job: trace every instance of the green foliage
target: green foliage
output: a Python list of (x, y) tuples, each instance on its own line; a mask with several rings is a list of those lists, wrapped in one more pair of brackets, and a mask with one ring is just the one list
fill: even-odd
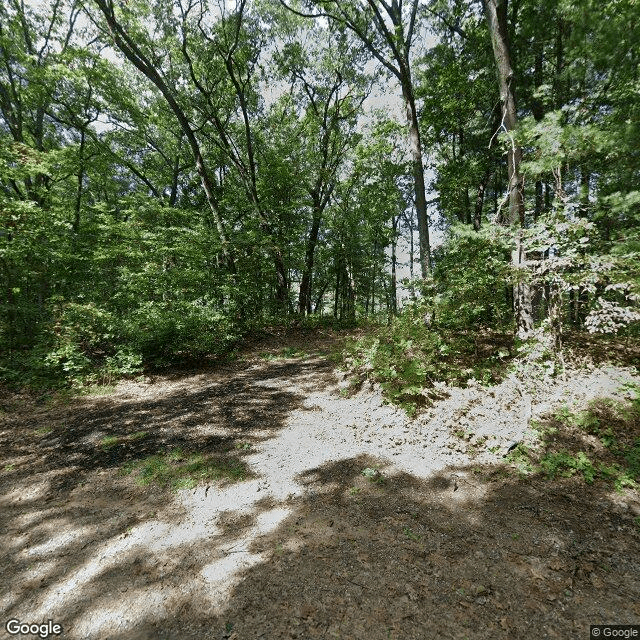
[(139, 484), (144, 485), (155, 484), (175, 490), (184, 489), (190, 489), (200, 484), (223, 480), (232, 481), (241, 481), (247, 476), (248, 472), (245, 465), (237, 459), (221, 459), (201, 454), (183, 452), (181, 449), (174, 449), (161, 454), (156, 454), (135, 462), (127, 464), (123, 469), (124, 474), (135, 474)]
[(139, 351), (146, 360), (156, 364), (160, 364), (182, 359), (200, 358), (206, 355), (220, 356), (226, 353), (239, 336), (238, 330), (227, 317), (205, 304), (184, 302), (173, 303), (157, 303), (147, 302), (130, 315), (124, 323), (127, 330), (129, 344)]
[(552, 479), (559, 475), (563, 477), (568, 477), (572, 475), (576, 472), (581, 472), (586, 482), (590, 484), (594, 481), (597, 471), (593, 464), (584, 452), (580, 451), (574, 456), (564, 450), (556, 453), (548, 453), (541, 459), (540, 464), (541, 469), (545, 472), (548, 478)]
[(291, 346), (289, 347), (285, 347), (278, 352), (279, 353), (263, 352), (259, 356), (265, 360), (272, 360), (294, 358), (300, 358), (308, 355), (304, 350)]
[[(543, 472), (547, 478), (568, 477), (578, 474), (589, 484), (599, 479), (612, 483), (618, 491), (626, 487), (633, 488), (640, 486), (640, 396), (637, 389), (635, 397), (627, 401), (616, 401), (606, 398), (592, 401), (586, 410), (574, 412), (565, 406), (556, 411), (554, 415), (535, 427), (542, 434), (537, 449), (520, 446), (510, 455), (510, 461), (528, 472)], [(597, 437), (600, 447), (591, 445), (584, 439), (584, 435)], [(572, 444), (571, 448), (566, 447), (568, 443)]]
[(465, 225), (455, 225), (450, 230), (450, 235), (447, 240), (434, 254), (435, 262), (434, 276), (436, 296), (433, 303), (433, 311), (436, 324), (450, 330), (463, 330), (472, 326), (485, 325), (508, 329), (511, 321), (511, 307), (505, 288), (510, 279), (508, 246), (505, 240), (492, 231), (479, 233)]
[[(357, 125), (374, 78), (366, 73), (367, 51), (344, 25), (350, 22), (392, 67), (405, 67), (411, 42), (400, 37), (412, 21), (408, 4), (390, 3), (385, 10), (400, 30), (390, 33), (370, 6), (362, 12), (355, 3), (303, 2), (336, 14), (337, 20), (308, 22), (272, 2), (249, 2), (217, 12), (198, 2), (182, 16), (172, 3), (130, 1), (116, 5), (113, 15), (164, 80), (164, 92), (128, 64), (116, 66), (101, 56), (107, 31), (96, 3), (86, 5), (92, 19), (79, 28), (73, 3), (0, 3), (0, 377), (13, 385), (90, 387), (137, 375), (145, 367), (226, 355), (244, 332), (276, 319), (315, 328), (353, 326), (362, 316), (380, 320), (396, 313), (396, 284), (390, 273), (392, 251), (414, 226), (414, 193), (403, 125), (384, 113), (368, 128)], [(514, 270), (508, 266), (517, 237), (494, 223), (504, 218), (508, 175), (491, 44), (484, 17), (472, 3), (439, 3), (438, 14), (418, 11), (415, 35), (429, 30), (438, 40), (412, 67), (423, 141), (430, 148), (438, 213), (431, 220), (444, 234), (444, 243), (433, 252), (433, 275), (415, 286), (424, 297), (388, 327), (376, 327), (348, 349), (354, 370), (381, 383), (388, 398), (411, 411), (428, 402), (438, 381), (459, 384), (471, 377), (488, 382), (497, 378), (509, 357), (510, 345), (500, 337), (497, 350), (486, 343), (512, 328), (512, 284), (527, 281), (535, 291), (537, 320), (551, 326), (552, 296), (560, 307), (552, 326), (568, 322), (592, 332), (640, 332), (640, 182), (637, 158), (640, 139), (637, 67), (638, 29), (629, 29), (638, 10), (634, 0), (579, 0), (548, 4), (525, 0), (509, 16), (519, 123), (515, 138), (523, 151), (525, 254), (544, 256)], [(303, 311), (315, 307), (320, 316), (301, 319), (291, 312), (304, 275), (309, 289)], [(281, 83), (291, 88), (275, 99), (272, 89)], [(169, 92), (184, 116), (178, 118), (165, 93)], [(200, 173), (194, 161), (193, 137), (197, 142)], [(208, 195), (202, 185), (202, 175), (211, 181)]]
[(388, 400), (399, 405), (412, 415), (438, 397), (437, 384), (461, 385), (473, 378), (487, 384), (498, 380), (506, 369), (509, 358), (510, 337), (480, 329), (476, 332), (453, 332), (429, 326), (431, 305), (415, 304), (406, 309), (388, 325), (370, 328), (362, 337), (348, 341), (343, 354), (344, 364), (362, 379), (367, 378), (381, 384), (384, 393)]

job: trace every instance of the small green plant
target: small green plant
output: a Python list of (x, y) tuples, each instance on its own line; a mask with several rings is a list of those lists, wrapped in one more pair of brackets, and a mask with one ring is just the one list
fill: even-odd
[(120, 442), (120, 438), (116, 436), (105, 436), (100, 443), (103, 449), (107, 450), (119, 444)]
[(385, 482), (385, 478), (378, 469), (374, 467), (372, 468), (367, 467), (362, 471), (362, 475), (372, 482), (381, 484)]
[(125, 466), (121, 472), (125, 474), (137, 473), (139, 484), (144, 485), (156, 484), (176, 490), (193, 488), (199, 484), (207, 482), (225, 479), (231, 481), (243, 480), (247, 474), (247, 470), (241, 461), (234, 459), (216, 459), (210, 456), (194, 453), (185, 453), (179, 448), (160, 454), (153, 455)]
[(146, 438), (149, 432), (144, 431), (140, 431), (132, 434), (128, 436), (128, 440), (131, 441), (135, 441)]
[(79, 394), (83, 396), (99, 396), (114, 395), (116, 388), (116, 384), (104, 384), (102, 385), (91, 385), (85, 386), (80, 389)]
[(53, 428), (50, 426), (44, 426), (35, 430), (35, 433), (39, 435), (45, 435), (52, 432)]
[(309, 354), (303, 350), (292, 346), (282, 348), (278, 353), (264, 352), (260, 353), (260, 357), (265, 360), (270, 361), (280, 359), (298, 358), (305, 357)]
[(405, 527), (403, 530), (404, 535), (408, 538), (414, 541), (420, 541), (421, 537), (410, 529), (409, 527)]
[(558, 476), (565, 477), (569, 477), (573, 475), (577, 472), (582, 472), (586, 482), (590, 484), (594, 481), (597, 472), (592, 462), (584, 452), (580, 451), (575, 456), (563, 450), (561, 451), (548, 453), (544, 455), (540, 462), (540, 467), (546, 474), (548, 479), (552, 479)]
[(520, 442), (509, 454), (506, 459), (513, 464), (520, 474), (524, 475), (528, 475), (535, 472), (537, 470), (535, 465), (532, 461), (532, 454), (531, 449), (526, 445)]
[(349, 491), (350, 495), (356, 495), (360, 493), (361, 492), (361, 488), (357, 487), (351, 487)]
[[(550, 417), (533, 425), (539, 436), (539, 444), (535, 450), (525, 448), (521, 444), (509, 457), (512, 462), (533, 472), (543, 472), (550, 481), (558, 477), (581, 476), (588, 485), (599, 479), (612, 483), (618, 491), (628, 488), (637, 488), (640, 483), (640, 400), (636, 397), (624, 402), (605, 398), (593, 400), (584, 410), (572, 411), (566, 405), (561, 407)], [(601, 448), (590, 445), (588, 452), (584, 450), (582, 433), (594, 436), (599, 440)], [(558, 443), (572, 440), (575, 444), (575, 450), (567, 450), (566, 445), (559, 449)]]

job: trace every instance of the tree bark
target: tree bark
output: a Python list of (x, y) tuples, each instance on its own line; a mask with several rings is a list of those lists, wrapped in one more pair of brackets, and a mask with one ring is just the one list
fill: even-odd
[[(520, 170), (522, 151), (514, 137), (517, 121), (514, 80), (508, 37), (507, 12), (507, 0), (484, 0), (484, 7), (490, 33), (498, 77), (502, 107), (502, 118), (501, 127), (506, 133), (509, 139), (509, 146), (507, 156), (508, 194), (508, 216), (505, 222), (509, 225), (523, 227), (525, 222), (524, 193), (524, 185)], [(521, 280), (514, 286), (514, 306), (517, 335), (522, 338), (528, 337), (533, 330), (531, 291), (529, 285)], [(525, 255), (522, 243), (522, 234), (519, 232), (512, 255), (512, 264), (519, 271), (525, 262)]]
[(311, 308), (312, 278), (315, 250), (317, 243), (322, 215), (322, 210), (320, 200), (314, 198), (313, 207), (312, 225), (307, 240), (305, 254), (305, 262), (300, 287), (298, 303), (298, 310), (300, 314), (311, 314)]
[(393, 316), (397, 315), (397, 229), (398, 217), (394, 215), (392, 217), (392, 228), (393, 234), (391, 247), (392, 251), (391, 260), (391, 272), (390, 295), (390, 312)]
[(487, 171), (480, 182), (478, 186), (475, 203), (474, 210), (473, 227), (475, 231), (479, 231), (482, 225), (482, 215), (486, 188), (490, 179), (491, 174)]
[(78, 234), (80, 226), (81, 209), (83, 193), (84, 173), (84, 158), (85, 136), (85, 131), (83, 127), (80, 132), (79, 159), (79, 168), (76, 176), (77, 182), (76, 198), (74, 212), (74, 219), (72, 227), (75, 234)]
[(414, 184), (416, 213), (418, 225), (419, 247), (419, 254), (421, 269), (421, 274), (423, 278), (427, 277), (430, 271), (431, 258), (427, 208), (425, 189), (424, 170), (422, 154), (422, 147), (416, 106), (411, 77), (409, 71), (405, 69), (401, 80), (403, 96), (405, 101), (406, 114), (408, 125)]

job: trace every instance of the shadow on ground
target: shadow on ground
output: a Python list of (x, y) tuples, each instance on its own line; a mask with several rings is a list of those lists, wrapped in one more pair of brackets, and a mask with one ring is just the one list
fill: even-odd
[[(191, 549), (181, 549), (190, 533), (173, 526), (184, 518), (185, 510), (170, 490), (158, 485), (138, 486), (136, 474), (121, 474), (126, 468), (177, 450), (187, 457), (193, 453), (246, 472), (232, 479), (250, 481), (253, 475), (243, 460), (282, 429), (290, 412), (299, 408), (305, 395), (287, 388), (283, 381), (295, 376), (302, 386), (331, 378), (331, 366), (322, 360), (285, 361), (240, 363), (219, 372), (168, 379), (161, 394), (153, 394), (154, 384), (146, 394), (77, 399), (67, 404), (41, 408), (30, 400), (14, 411), (0, 414), (0, 568), (3, 578), (0, 588), (0, 612), (54, 611), (68, 621), (97, 600), (117, 600), (118, 594), (127, 592), (139, 575), (145, 585), (159, 584), (166, 590), (177, 565), (182, 575), (195, 564)], [(134, 528), (144, 538), (144, 528), (154, 523), (150, 536), (163, 539), (157, 555), (133, 551), (126, 546)], [(225, 487), (225, 479), (211, 484), (211, 492)], [(135, 607), (144, 607), (154, 599), (145, 595)]]
[[(331, 374), (326, 364), (314, 360), (299, 362), (281, 361), (216, 377), (178, 379), (172, 393), (142, 401), (103, 399), (76, 405), (76, 415), (65, 415), (49, 434), (38, 435), (48, 414), (5, 421), (2, 433), (3, 456), (16, 467), (3, 472), (0, 610), (29, 623), (51, 618), (64, 625), (63, 638), (94, 640), (341, 638), (369, 640), (495, 638), (587, 638), (590, 623), (640, 623), (640, 531), (629, 494), (616, 494), (602, 481), (587, 485), (578, 477), (546, 481), (540, 477), (522, 477), (505, 469), (474, 466), (449, 469), (424, 479), (394, 470), (387, 461), (348, 453), (299, 476), (305, 494), (277, 503), (259, 493), (258, 479), (175, 494), (157, 488), (142, 488), (115, 472), (124, 463), (176, 445), (243, 459), (245, 442), (255, 450), (284, 427), (288, 413), (300, 407), (303, 397), (277, 382), (292, 375), (316, 385)], [(99, 444), (106, 435), (123, 438), (144, 429), (153, 435), (111, 452)], [(244, 492), (254, 498), (244, 506), (234, 500)]]

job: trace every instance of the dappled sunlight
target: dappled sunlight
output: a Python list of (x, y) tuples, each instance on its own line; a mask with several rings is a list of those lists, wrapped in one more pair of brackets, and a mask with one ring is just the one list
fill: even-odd
[(91, 605), (74, 621), (73, 626), (70, 630), (76, 638), (102, 638), (108, 633), (111, 637), (114, 633), (125, 635), (132, 629), (143, 624), (150, 618), (160, 621), (170, 616), (171, 606), (184, 595), (180, 590), (176, 589), (165, 588), (160, 592), (154, 589), (143, 589), (123, 588), (117, 594), (110, 593), (92, 600)]
[[(566, 638), (578, 630), (578, 618), (590, 615), (597, 621), (596, 601), (621, 612), (622, 622), (640, 614), (631, 603), (640, 601), (640, 588), (634, 578), (640, 544), (630, 513), (623, 511), (628, 499), (599, 484), (590, 487), (576, 484), (577, 477), (558, 487), (438, 445), (464, 442), (443, 423), (438, 441), (431, 438), (432, 418), (410, 422), (397, 408), (383, 404), (375, 388), (344, 397), (328, 364), (304, 358), (260, 361), (252, 369), (238, 365), (213, 373), (168, 377), (97, 401), (74, 405), (54, 422), (55, 443), (41, 452), (32, 443), (7, 439), (11, 449), (30, 446), (37, 461), (31, 476), (39, 483), (39, 497), (7, 503), (12, 518), (1, 539), (11, 577), (0, 593), (0, 603), (12, 616), (60, 620), (70, 640), (282, 637), (390, 639), (470, 636), (480, 622), (488, 630), (484, 637), (507, 638), (523, 628), (543, 629), (549, 616), (555, 616)], [(235, 469), (219, 476), (193, 475), (193, 487), (170, 491), (174, 479), (191, 480), (190, 473)], [(15, 482), (29, 483), (27, 468), (13, 471)], [(455, 420), (458, 405), (444, 405), (446, 420)], [(463, 393), (459, 405), (472, 402), (480, 389)], [(12, 483), (4, 483), (4, 495), (14, 495)]]
[(215, 609), (220, 609), (225, 603), (229, 588), (236, 585), (241, 579), (241, 573), (266, 560), (269, 555), (264, 553), (252, 553), (250, 549), (252, 544), (257, 538), (274, 532), (291, 513), (291, 508), (274, 508), (257, 515), (254, 526), (244, 532), (240, 538), (225, 540), (225, 548), (221, 550), (225, 555), (221, 558), (203, 567), (201, 573), (209, 589), (206, 595)]
[[(63, 550), (75, 545), (78, 541), (91, 537), (96, 531), (96, 526), (90, 526), (82, 527), (68, 531), (69, 522), (63, 520), (48, 522), (47, 525), (38, 529), (38, 538), (41, 538), (44, 533), (50, 535), (44, 542), (31, 546), (23, 548), (21, 555), (28, 559), (36, 559), (42, 556), (53, 553), (57, 555), (62, 555)], [(59, 529), (64, 529), (61, 533), (52, 533)]]
[(25, 486), (23, 485), (15, 487), (12, 491), (4, 494), (0, 499), (0, 506), (8, 506), (23, 502), (35, 502), (44, 498), (50, 490), (51, 484), (51, 480), (46, 479), (39, 481), (34, 481)]

